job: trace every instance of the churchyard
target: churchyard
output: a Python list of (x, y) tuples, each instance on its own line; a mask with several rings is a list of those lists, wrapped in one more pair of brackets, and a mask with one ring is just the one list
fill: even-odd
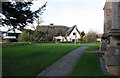
[[(98, 50), (100, 45), (100, 43), (91, 43), (73, 44), (50, 44), (46, 43), (48, 44), (29, 43), (12, 43), (10, 44), (3, 44), (2, 54), (3, 56), (3, 76), (29, 76), (34, 77), (36, 76), (46, 68), (63, 56), (68, 53), (77, 48), (81, 46), (94, 46), (87, 49), (88, 50)], [(97, 54), (95, 53), (83, 53), (82, 57), (80, 59), (74, 69), (72, 73), (71, 72), (71, 76), (90, 76), (88, 75), (95, 76), (102, 76), (104, 75), (101, 70), (100, 65), (99, 58)], [(85, 66), (85, 70), (83, 67), (83, 69), (80, 67)], [(96, 67), (96, 70), (91, 70), (95, 68), (93, 67)], [(80, 71), (78, 72), (76, 74), (76, 71)], [(87, 70), (87, 73), (85, 73), (86, 72)], [(84, 71), (84, 74), (83, 73)]]
[[(43, 15), (42, 14), (45, 9), (47, 3), (46, 1), (42, 7), (35, 11), (30, 11), (29, 7), (27, 6), (30, 6), (31, 2), (21, 4), (21, 2), (17, 4), (12, 3), (10, 4), (5, 2), (1, 3), (2, 7), (3, 15), (7, 17), (2, 17), (2, 20), (3, 26), (8, 26), (8, 30), (6, 31), (0, 31), (0, 47), (2, 44), (2, 55), (0, 61), (2, 64), (2, 76), (5, 77), (19, 77), (38, 78), (38, 76), (74, 76), (101, 76), (114, 78), (112, 76), (119, 78), (120, 74), (120, 22), (119, 24), (120, 18), (120, 1), (116, 2), (111, 2), (110, 0), (106, 0), (104, 8), (103, 7), (104, 13), (104, 33), (97, 34), (99, 33), (92, 31), (85, 34), (84, 30), (79, 31), (76, 25), (70, 27), (68, 26), (59, 25), (55, 25), (51, 22), (50, 25), (40, 25), (39, 15)], [(33, 23), (36, 19), (37, 25), (35, 26), (33, 25), (34, 30), (28, 29), (26, 29), (27, 24), (33, 24)], [(65, 74), (67, 73), (64, 71), (68, 70), (70, 69), (69, 73)], [(19, 9), (22, 5), (23, 7), (23, 8)], [(22, 32), (18, 32), (19, 29)], [(53, 67), (53, 70), (51, 70), (51, 67)], [(18, 5), (21, 5), (19, 8)], [(105, 71), (107, 72), (105, 75)], [(12, 5), (13, 7), (10, 6)]]

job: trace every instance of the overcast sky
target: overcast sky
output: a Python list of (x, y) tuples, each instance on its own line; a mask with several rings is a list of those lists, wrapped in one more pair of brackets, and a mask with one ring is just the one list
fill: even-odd
[(42, 16), (42, 17), (44, 21), (42, 24), (43, 25), (47, 25), (51, 23), (54, 23), (56, 25), (63, 25), (71, 27), (71, 26), (76, 25), (77, 25), (77, 26), (79, 30), (79, 31), (83, 31), (84, 30), (87, 34), (87, 32), (92, 30), (95, 31), (100, 32), (98, 33), (103, 33), (104, 17), (104, 13), (103, 9), (105, 2), (105, 0), (88, 0), (90, 1), (86, 0), (38, 0), (34, 1), (34, 7), (33, 5), (32, 9), (38, 9), (41, 5), (47, 1), (48, 3), (47, 2), (46, 12), (45, 10)]
[(43, 5), (46, 1), (48, 2), (47, 5), (46, 9), (43, 14), (42, 16), (41, 16), (44, 21), (42, 24), (43, 25), (49, 25), (50, 23), (54, 23), (54, 25), (62, 25), (72, 27), (73, 25), (77, 25), (78, 28), (80, 32), (84, 30), (86, 33), (92, 30), (95, 31), (97, 31), (99, 33), (103, 33), (104, 19), (104, 12), (103, 8), (105, 3), (105, 0), (35, 0), (33, 1), (34, 5), (30, 8), (33, 10), (36, 10)]

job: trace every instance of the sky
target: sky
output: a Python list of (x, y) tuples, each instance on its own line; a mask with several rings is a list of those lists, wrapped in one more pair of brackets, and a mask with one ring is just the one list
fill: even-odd
[(87, 32), (86, 33), (90, 31), (96, 31), (98, 33), (103, 33), (104, 19), (104, 12), (103, 8), (106, 0), (88, 0), (90, 1), (86, 0), (36, 0), (33, 3), (35, 4), (30, 8), (33, 10), (35, 10), (42, 6), (46, 1), (47, 1), (47, 5), (46, 9), (41, 17), (42, 17), (42, 18), (44, 22), (40, 24), (43, 25), (49, 25), (50, 23), (54, 23), (54, 25), (62, 25), (66, 26), (71, 27), (75, 25), (77, 25), (78, 28), (80, 32), (83, 31)]
[[(105, 1), (107, 0), (88, 0), (90, 1), (86, 0), (34, 0), (33, 3), (32, 7), (31, 5), (31, 10), (35, 11), (36, 10), (40, 8), (38, 7), (41, 7), (46, 1), (47, 3), (46, 9), (41, 16), (41, 18), (42, 18), (44, 22), (40, 24), (43, 25), (50, 25), (48, 24), (53, 23), (55, 25), (62, 25), (66, 26), (71, 27), (75, 25), (77, 25), (77, 29), (78, 28), (80, 32), (85, 31), (85, 33), (88, 33), (90, 31), (94, 31), (98, 33), (103, 33), (104, 23), (104, 12), (103, 8), (105, 4)], [(2, 30), (6, 30), (6, 28), (0, 28)], [(35, 26), (38, 26), (36, 25), (38, 24), (34, 23)]]

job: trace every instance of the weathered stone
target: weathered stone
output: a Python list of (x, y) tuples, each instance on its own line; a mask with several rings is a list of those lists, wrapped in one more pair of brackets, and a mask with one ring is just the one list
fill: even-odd
[(111, 65), (112, 67), (112, 65), (114, 66), (117, 65), (115, 66), (120, 65), (120, 60), (119, 62), (120, 58), (119, 55), (120, 57), (120, 47), (116, 47), (108, 45), (107, 46), (106, 51), (104, 57), (103, 55), (105, 62), (106, 65)]
[(104, 33), (108, 33), (111, 29), (112, 21), (112, 2), (106, 2), (104, 8)]
[[(109, 32), (108, 36), (113, 36), (120, 37), (120, 29), (113, 29)], [(120, 38), (119, 37), (119, 39), (120, 39)]]
[(108, 73), (116, 76), (120, 76), (120, 66), (110, 66), (108, 65), (106, 66), (107, 68)]
[(111, 75), (120, 75), (120, 2), (106, 2), (104, 9), (105, 14), (104, 25), (104, 33), (105, 35), (101, 38), (103, 39), (101, 45), (101, 51), (104, 51), (105, 53), (103, 57), (108, 71)]
[(119, 6), (118, 8), (119, 2), (113, 2), (112, 5), (112, 29), (120, 29), (119, 21), (120, 21), (118, 18), (119, 16), (118, 12), (119, 14)]
[(106, 40), (101, 39), (103, 40), (101, 42), (101, 46), (100, 50), (102, 51), (106, 51), (106, 48), (107, 44)]

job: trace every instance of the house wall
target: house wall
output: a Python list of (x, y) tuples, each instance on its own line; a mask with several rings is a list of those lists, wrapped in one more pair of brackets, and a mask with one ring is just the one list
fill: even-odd
[(75, 35), (72, 34), (75, 33), (76, 33), (76, 38), (78, 42), (79, 37), (80, 39), (81, 37), (77, 30), (76, 29), (75, 27), (72, 32), (71, 32), (69, 36), (67, 36), (67, 40), (69, 41), (73, 41), (71, 40), (75, 39)]
[(59, 38), (60, 42), (65, 42), (66, 41), (64, 37), (62, 36), (57, 36), (59, 37), (54, 37), (54, 40), (57, 41), (58, 41)]

